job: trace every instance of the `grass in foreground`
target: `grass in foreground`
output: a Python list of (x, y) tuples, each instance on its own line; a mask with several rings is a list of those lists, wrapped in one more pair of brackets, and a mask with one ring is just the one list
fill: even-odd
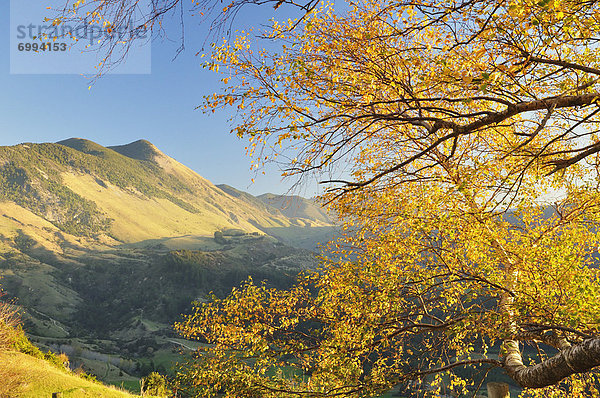
[(10, 371), (12, 377), (19, 380), (20, 386), (15, 387), (14, 393), (10, 393), (9, 397), (19, 397), (28, 398), (49, 397), (55, 392), (62, 392), (64, 398), (73, 397), (95, 397), (118, 398), (135, 397), (128, 393), (114, 388), (90, 381), (64, 371), (43, 360), (21, 353), (13, 351), (0, 351), (0, 374), (4, 371)]

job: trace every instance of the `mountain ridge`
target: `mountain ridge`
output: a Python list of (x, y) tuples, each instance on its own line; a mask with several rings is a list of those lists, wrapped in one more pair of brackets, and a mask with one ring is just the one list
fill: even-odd
[(155, 161), (155, 157), (165, 156), (160, 150), (150, 142), (144, 139), (139, 139), (141, 140), (134, 141), (128, 144), (112, 146), (108, 146), (105, 148), (111, 149), (125, 156), (135, 159), (140, 160), (144, 160)]
[[(118, 242), (129, 243), (172, 236), (197, 235), (210, 236), (217, 230), (236, 228), (248, 232), (264, 232), (265, 228), (284, 228), (297, 225), (302, 216), (290, 216), (261, 199), (231, 187), (217, 186), (162, 152), (147, 140), (138, 140), (128, 144), (105, 147), (86, 139), (71, 138), (54, 143), (30, 143), (0, 148), (0, 185), (4, 193), (0, 195), (0, 211), (11, 202), (29, 212), (53, 225), (63, 233), (107, 244)], [(306, 214), (308, 218), (299, 225), (328, 226), (333, 224), (323, 217), (316, 218)], [(11, 229), (11, 219), (6, 217), (2, 223), (5, 229)], [(12, 222), (13, 232), (21, 228), (22, 221)]]

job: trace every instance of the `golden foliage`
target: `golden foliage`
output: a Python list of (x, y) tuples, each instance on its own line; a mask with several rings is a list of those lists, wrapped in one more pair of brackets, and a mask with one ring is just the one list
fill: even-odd
[[(535, 346), (540, 356), (529, 360), (542, 363), (560, 339), (576, 344), (585, 338), (597, 337), (600, 324), (600, 287), (596, 251), (600, 244), (600, 209), (598, 161), (598, 56), (595, 39), (600, 31), (600, 6), (593, 2), (557, 1), (456, 1), (352, 1), (342, 13), (327, 4), (298, 20), (275, 22), (265, 36), (274, 41), (262, 49), (246, 31), (216, 47), (206, 67), (224, 75), (225, 92), (206, 97), (206, 111), (233, 106), (237, 113), (235, 133), (247, 139), (257, 167), (267, 161), (288, 159), (286, 175), (337, 174), (323, 198), (342, 220), (346, 234), (323, 254), (321, 271), (301, 276), (298, 286), (286, 292), (248, 283), (226, 298), (201, 305), (177, 327), (185, 337), (206, 339), (209, 345), (198, 351), (196, 358), (181, 369), (181, 382), (199, 395), (254, 396), (372, 396), (397, 385), (462, 395), (477, 387), (486, 368), (502, 366), (515, 377), (498, 353), (505, 339)], [(575, 377), (559, 390), (568, 395), (582, 386)], [(540, 375), (541, 385), (560, 383)]]

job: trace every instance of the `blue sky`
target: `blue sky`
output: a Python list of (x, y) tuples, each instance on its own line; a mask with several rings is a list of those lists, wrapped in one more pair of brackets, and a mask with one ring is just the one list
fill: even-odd
[[(176, 24), (166, 29), (172, 40), (159, 40), (152, 43), (152, 73), (148, 75), (105, 75), (88, 90), (89, 82), (85, 77), (78, 75), (11, 75), (9, 49), (10, 23), (9, 1), (3, 0), (0, 4), (0, 21), (4, 27), (4, 39), (0, 41), (0, 59), (2, 71), (0, 75), (0, 146), (13, 145), (23, 142), (54, 142), (71, 137), (86, 138), (105, 146), (124, 144), (143, 138), (152, 142), (161, 150), (215, 183), (225, 183), (254, 194), (267, 192), (286, 193), (292, 181), (282, 182), (276, 167), (266, 169), (266, 175), (256, 175), (249, 170), (250, 160), (244, 153), (245, 142), (228, 133), (230, 126), (226, 112), (208, 115), (194, 108), (202, 103), (203, 96), (220, 90), (219, 76), (201, 67), (202, 60), (195, 55), (206, 36), (203, 28), (195, 27), (192, 19), (186, 23), (186, 50), (173, 60), (179, 43), (179, 28)], [(243, 23), (266, 22), (265, 11), (254, 8), (244, 13)], [(296, 192), (307, 196), (314, 195), (314, 188), (306, 187)], [(250, 181), (255, 176), (255, 184)]]

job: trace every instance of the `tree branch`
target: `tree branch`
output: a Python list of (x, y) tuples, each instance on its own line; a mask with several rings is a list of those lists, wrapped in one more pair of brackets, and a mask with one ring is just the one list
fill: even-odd
[(556, 355), (534, 366), (528, 367), (523, 364), (518, 342), (514, 340), (509, 340), (505, 346), (507, 350), (502, 366), (506, 370), (510, 377), (523, 387), (532, 388), (541, 388), (556, 384), (565, 378), (574, 374), (587, 372), (595, 367), (600, 366), (600, 340), (599, 338), (585, 340), (581, 343), (567, 348)]
[[(552, 97), (526, 102), (521, 102), (507, 107), (504, 111), (496, 112), (465, 125), (460, 125), (454, 122), (443, 120), (437, 120), (431, 128), (430, 135), (441, 129), (450, 129), (452, 132), (441, 137), (419, 152), (398, 164), (379, 173), (366, 181), (358, 182), (348, 182), (346, 185), (346, 191), (352, 191), (370, 184), (378, 180), (387, 175), (403, 168), (431, 152), (447, 140), (458, 138), (464, 135), (469, 135), (481, 128), (500, 123), (511, 117), (522, 113), (546, 109), (556, 109), (590, 105), (600, 98), (600, 93), (592, 93), (588, 94), (571, 96)], [(566, 161), (557, 165), (557, 169), (567, 167), (572, 164), (593, 153), (600, 151), (600, 143), (598, 146), (586, 151), (574, 158)], [(404, 120), (400, 118), (396, 120)]]

